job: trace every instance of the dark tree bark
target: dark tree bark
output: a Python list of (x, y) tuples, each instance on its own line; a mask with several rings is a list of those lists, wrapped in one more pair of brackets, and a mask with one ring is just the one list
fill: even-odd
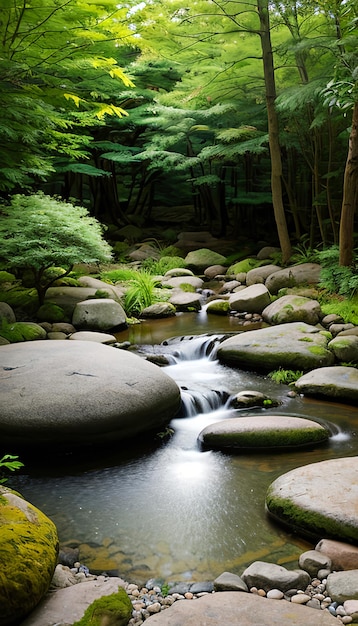
[(291, 256), (291, 246), (283, 203), (282, 192), (282, 169), (281, 148), (279, 140), (279, 127), (278, 118), (275, 106), (276, 94), (273, 60), (273, 56), (270, 32), (270, 23), (268, 5), (268, 0), (257, 0), (257, 6), (260, 23), (260, 35), (263, 60), (263, 64), (268, 122), (269, 143), (271, 162), (271, 186), (273, 206), (278, 236), (282, 253), (283, 262), (287, 262)]
[(343, 190), (343, 196), (340, 223), (339, 242), (340, 255), (339, 260), (340, 265), (347, 266), (351, 265), (353, 260), (354, 240), (354, 218), (358, 202), (358, 102), (355, 102), (353, 111), (352, 124), (349, 140), (348, 154), (345, 168)]

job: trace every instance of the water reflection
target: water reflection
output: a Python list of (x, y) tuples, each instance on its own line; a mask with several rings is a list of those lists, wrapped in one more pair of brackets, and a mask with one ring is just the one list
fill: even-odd
[[(329, 425), (332, 435), (328, 445), (316, 449), (291, 452), (231, 455), (218, 451), (200, 451), (196, 437), (206, 425), (231, 416), (252, 415), (252, 409), (237, 411), (222, 404), (219, 408), (213, 404), (194, 416), (174, 419), (171, 423), (175, 435), (165, 443), (151, 442), (144, 435), (130, 444), (86, 452), (86, 457), (70, 455), (61, 463), (53, 460), (43, 464), (30, 463), (25, 467), (29, 473), (12, 480), (12, 485), (56, 522), (62, 542), (72, 540), (106, 546), (122, 577), (140, 580), (156, 576), (171, 580), (198, 580), (211, 579), (225, 570), (241, 573), (245, 565), (256, 559), (270, 560), (296, 568), (298, 554), (310, 546), (301, 538), (292, 536), (269, 520), (265, 514), (265, 496), (268, 485), (279, 475), (296, 467), (321, 460), (357, 454), (358, 409), (351, 406), (299, 397), (289, 399), (287, 387), (277, 385), (265, 376), (228, 368), (209, 356), (169, 366), (164, 370), (181, 386), (204, 394), (214, 389), (230, 394), (247, 389), (255, 389), (280, 401), (280, 407), (258, 411), (290, 414), (310, 418)], [(174, 328), (166, 326), (166, 340), (173, 333)], [(175, 332), (179, 329), (176, 317)]]

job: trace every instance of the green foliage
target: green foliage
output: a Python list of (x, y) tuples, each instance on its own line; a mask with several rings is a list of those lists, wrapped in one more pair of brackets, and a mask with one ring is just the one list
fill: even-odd
[(147, 270), (150, 274), (157, 275), (165, 275), (166, 272), (172, 269), (179, 268), (186, 268), (186, 263), (182, 257), (174, 256), (164, 256), (157, 260), (150, 258), (146, 259), (142, 264), (143, 269)]
[(3, 283), (13, 283), (16, 279), (15, 275), (10, 273), (6, 271), (0, 271), (0, 284)]
[(350, 299), (358, 293), (358, 257), (356, 253), (354, 263), (351, 267), (339, 265), (339, 250), (338, 246), (332, 246), (318, 253), (318, 257), (322, 267), (320, 278), (320, 286), (329, 292), (341, 295)]
[[(69, 273), (74, 263), (88, 263), (109, 262), (111, 258), (111, 248), (103, 238), (101, 225), (97, 220), (89, 216), (86, 209), (37, 192), (30, 196), (20, 195), (13, 196), (9, 204), (0, 204), (0, 237), (2, 244), (0, 255), (0, 266), (6, 269), (22, 271), (31, 269), (34, 284), (38, 293), (40, 305), (42, 304), (46, 290), (58, 278), (63, 276), (63, 267), (67, 267), (66, 273)], [(60, 266), (58, 271), (46, 278), (46, 270), (55, 266)]]
[(135, 316), (140, 314), (143, 309), (151, 305), (160, 298), (158, 296), (158, 291), (156, 288), (157, 283), (149, 273), (143, 270), (134, 272), (132, 277), (129, 281), (129, 286), (125, 293), (124, 304), (124, 308), (128, 316)]
[(20, 461), (17, 460), (19, 457), (15, 455), (5, 454), (0, 460), (0, 484), (4, 483), (9, 479), (3, 476), (4, 472), (8, 471), (13, 472), (21, 468), (24, 464)]
[(293, 253), (290, 260), (291, 265), (292, 264), (311, 263), (315, 263), (319, 262), (319, 251), (316, 249), (314, 249), (310, 246), (309, 237), (308, 235), (303, 235), (298, 243), (292, 247)]
[(344, 323), (351, 323), (358, 326), (358, 297), (356, 296), (348, 300), (342, 300), (341, 298), (335, 297), (330, 296), (326, 301), (321, 301), (321, 309), (324, 315), (334, 314), (338, 315), (343, 319)]
[(284, 384), (288, 385), (295, 382), (303, 375), (303, 371), (299, 371), (287, 370), (280, 368), (277, 370), (275, 370), (269, 373), (268, 376), (270, 378), (275, 382), (279, 384)]

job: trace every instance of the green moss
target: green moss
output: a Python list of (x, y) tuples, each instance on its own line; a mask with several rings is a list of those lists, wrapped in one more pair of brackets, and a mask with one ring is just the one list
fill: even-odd
[(230, 266), (227, 271), (227, 274), (233, 274), (246, 273), (250, 270), (261, 266), (263, 262), (261, 262), (256, 259), (252, 258), (248, 258), (243, 260), (242, 260)]
[(324, 330), (320, 330), (322, 331), (319, 331), (319, 334), (325, 337), (329, 340), (333, 339), (332, 338), (332, 334), (328, 331)]
[(119, 587), (116, 593), (98, 598), (87, 608), (82, 618), (74, 623), (73, 626), (126, 626), (132, 615), (132, 604), (126, 592), (123, 588)]
[(357, 535), (357, 527), (352, 524), (342, 522), (333, 517), (327, 516), (315, 511), (302, 508), (290, 499), (277, 496), (274, 487), (271, 486), (268, 490), (266, 498), (266, 507), (270, 515), (277, 519), (296, 531), (302, 534), (318, 538), (325, 537), (338, 538), (340, 541), (345, 540), (355, 543)]
[(277, 429), (269, 429), (261, 431), (253, 429), (252, 431), (235, 433), (207, 433), (204, 440), (206, 445), (217, 447), (241, 449), (248, 449), (289, 448), (293, 447), (308, 446), (326, 442), (329, 437), (329, 433), (324, 428), (312, 427), (308, 427), (304, 429), (289, 429), (285, 430)]
[(0, 336), (6, 339), (12, 343), (27, 341), (37, 340), (46, 338), (46, 333), (42, 327), (37, 324), (29, 322), (15, 322), (10, 324), (4, 321), (3, 321), (0, 328)]
[(51, 302), (47, 302), (39, 308), (36, 314), (36, 316), (39, 321), (46, 321), (51, 323), (58, 322), (62, 322), (69, 321), (63, 309), (59, 306)]
[(308, 350), (313, 354), (319, 356), (326, 357), (327, 353), (327, 351), (324, 347), (316, 345), (314, 346), (312, 346), (308, 347)]
[(298, 341), (307, 342), (313, 342), (313, 339), (309, 337), (301, 337), (303, 338), (299, 338)]
[(11, 283), (15, 281), (16, 279), (14, 275), (6, 271), (0, 271), (0, 284), (3, 283)]
[(209, 304), (207, 308), (207, 313), (209, 314), (226, 315), (230, 309), (230, 306), (228, 301), (224, 300), (216, 300)]
[(196, 292), (196, 290), (194, 286), (189, 283), (186, 283), (184, 282), (180, 284), (180, 289), (185, 292), (194, 293)]

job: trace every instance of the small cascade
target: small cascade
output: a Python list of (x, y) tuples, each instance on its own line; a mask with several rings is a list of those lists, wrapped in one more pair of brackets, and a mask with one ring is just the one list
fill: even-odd
[(190, 389), (181, 389), (181, 407), (177, 416), (175, 417), (192, 417), (199, 414), (208, 413), (221, 409), (226, 403), (229, 397), (229, 394), (223, 391), (215, 390), (207, 390), (204, 392)]
[(216, 335), (200, 335), (196, 336), (186, 336), (165, 340), (162, 345), (167, 346), (172, 348), (171, 353), (166, 355), (170, 364), (175, 364), (183, 361), (194, 360), (198, 360), (206, 357), (211, 360), (216, 359), (216, 351), (218, 346), (225, 337)]

